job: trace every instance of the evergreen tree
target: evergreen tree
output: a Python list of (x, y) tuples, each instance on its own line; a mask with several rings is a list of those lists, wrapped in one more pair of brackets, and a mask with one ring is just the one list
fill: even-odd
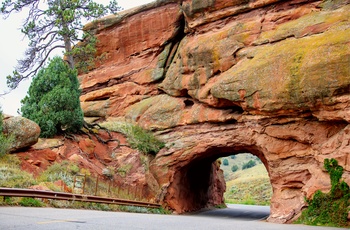
[(21, 101), (22, 105), (21, 110), (22, 116), (34, 121), (41, 127), (41, 137), (51, 137), (56, 134), (64, 131), (69, 132), (75, 132), (81, 129), (83, 122), (83, 113), (80, 106), (79, 95), (80, 97), (79, 83), (77, 77), (77, 71), (71, 68), (59, 57), (55, 57), (50, 62), (47, 68), (42, 68), (34, 78), (29, 88), (27, 96)]

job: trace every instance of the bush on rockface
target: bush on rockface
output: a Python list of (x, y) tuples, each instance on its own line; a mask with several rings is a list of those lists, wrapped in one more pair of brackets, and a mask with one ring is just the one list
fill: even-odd
[(80, 106), (80, 94), (79, 83), (77, 77), (77, 71), (70, 69), (68, 65), (59, 57), (55, 57), (50, 62), (47, 68), (42, 68), (34, 78), (29, 88), (27, 96), (21, 101), (22, 105), (21, 109), (22, 113), (22, 116), (36, 122), (41, 127), (41, 137), (50, 137), (62, 131), (73, 132), (80, 130), (83, 124), (83, 113)]
[(119, 132), (125, 135), (129, 144), (131, 148), (136, 149), (143, 153), (155, 155), (156, 154), (164, 147), (165, 147), (165, 143), (156, 138), (153, 134), (153, 133), (140, 127), (140, 126), (125, 122), (115, 122), (107, 123), (107, 122), (100, 125), (112, 131)]
[(335, 159), (325, 159), (324, 163), (324, 167), (330, 175), (331, 183), (331, 191), (328, 193), (324, 193), (319, 190), (316, 192), (311, 200), (306, 200), (308, 205), (307, 209), (303, 211), (301, 217), (295, 222), (311, 225), (319, 225), (341, 227), (348, 227), (349, 223), (347, 219), (350, 208), (350, 189), (348, 184), (341, 180), (343, 172), (343, 167), (341, 167)]
[(14, 140), (12, 136), (6, 135), (3, 132), (3, 114), (0, 106), (0, 157), (4, 156), (5, 154), (9, 152), (10, 148), (12, 145), (12, 143)]

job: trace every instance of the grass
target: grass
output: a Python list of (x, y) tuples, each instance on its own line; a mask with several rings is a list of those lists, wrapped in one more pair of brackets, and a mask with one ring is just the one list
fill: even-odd
[(119, 132), (125, 135), (129, 144), (131, 148), (136, 149), (143, 153), (156, 155), (166, 144), (159, 140), (154, 136), (152, 132), (148, 131), (137, 125), (130, 123), (118, 121), (112, 122), (106, 122), (100, 125), (112, 131)]
[(171, 214), (172, 212), (166, 209), (162, 208), (151, 208), (132, 206), (118, 205), (112, 204), (94, 203), (90, 202), (70, 201), (55, 200), (43, 199), (37, 199), (26, 197), (22, 198), (16, 197), (0, 197), (0, 206), (13, 206), (36, 207), (52, 207), (57, 208), (80, 209), (84, 209), (93, 210), (123, 212), (143, 213), (162, 214)]
[(20, 169), (20, 160), (14, 155), (10, 154), (6, 154), (0, 158), (0, 187), (17, 188), (26, 188), (35, 184), (36, 184), (36, 182), (32, 175), (32, 174), (26, 172)]
[[(224, 158), (229, 160), (229, 164), (226, 166), (221, 165), (221, 169), (223, 169), (226, 181), (226, 191), (224, 195), (225, 202), (230, 203), (238, 204), (261, 205), (269, 205), (272, 195), (272, 189), (269, 178), (268, 174), (264, 165), (258, 162), (258, 164), (254, 167), (242, 170), (243, 165), (252, 160), (257, 159), (250, 154), (239, 154), (233, 159), (229, 157)], [(237, 165), (239, 169), (235, 173), (231, 169), (233, 165)]]
[[(116, 197), (124, 199), (147, 201), (141, 197), (140, 191), (136, 189), (132, 190), (126, 188), (122, 188), (105, 179), (99, 178), (98, 183), (96, 177), (92, 176), (90, 172), (86, 169), (81, 169), (74, 163), (68, 161), (56, 162), (44, 171), (35, 179), (30, 173), (28, 173), (20, 168), (20, 160), (14, 155), (6, 155), (0, 159), (0, 187), (17, 188), (27, 188), (36, 185), (44, 186), (53, 191), (67, 192), (65, 188), (69, 188), (69, 193), (74, 186), (74, 193), (83, 193), (89, 195), (94, 195), (110, 197)], [(121, 167), (117, 173), (121, 174), (125, 176), (131, 168), (131, 164)], [(54, 183), (61, 180), (67, 186), (60, 186)], [(82, 191), (84, 182), (85, 181), (84, 191)]]
[(19, 201), (19, 205), (27, 207), (42, 207), (43, 205), (44, 204), (40, 201), (36, 199), (29, 197), (24, 197)]

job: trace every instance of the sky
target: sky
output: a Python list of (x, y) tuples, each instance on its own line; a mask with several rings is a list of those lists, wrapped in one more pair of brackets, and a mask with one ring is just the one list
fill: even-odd
[[(0, 29), (1, 33), (0, 40), (0, 94), (9, 91), (6, 85), (6, 77), (12, 73), (17, 64), (17, 60), (22, 59), (28, 44), (28, 40), (26, 40), (20, 30), (25, 14), (23, 13), (15, 13), (10, 15), (10, 17), (5, 20), (0, 15)], [(8, 94), (4, 96), (0, 96), (0, 105), (4, 114), (15, 116), (19, 115), (16, 110), (20, 109), (20, 101), (26, 96), (31, 81), (29, 79), (21, 82), (18, 88), (12, 91)], [(155, 1), (156, 0), (117, 0), (119, 6), (123, 7), (124, 10)], [(106, 5), (110, 0), (95, 0), (95, 2), (102, 3)], [(3, 1), (4, 0), (0, 0), (0, 6)]]

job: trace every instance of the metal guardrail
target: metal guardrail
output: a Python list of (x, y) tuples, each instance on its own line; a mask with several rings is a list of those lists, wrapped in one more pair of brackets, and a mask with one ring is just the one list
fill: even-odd
[(114, 198), (102, 197), (89, 195), (77, 194), (59, 192), (39, 190), (28, 189), (10, 188), (4, 188), (0, 187), (0, 196), (15, 197), (27, 197), (38, 198), (51, 199), (64, 200), (75, 201), (90, 202), (99, 203), (112, 204), (123, 205), (143, 207), (154, 208), (160, 208), (161, 205), (154, 203), (145, 202)]

